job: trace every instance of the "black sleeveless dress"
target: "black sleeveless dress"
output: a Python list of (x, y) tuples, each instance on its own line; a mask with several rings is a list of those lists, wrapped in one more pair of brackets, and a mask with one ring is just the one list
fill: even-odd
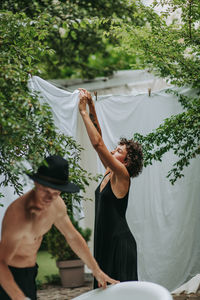
[[(121, 282), (126, 281), (138, 280), (137, 273), (137, 251), (136, 242), (129, 228), (125, 217), (128, 201), (128, 193), (123, 199), (117, 199), (112, 191), (110, 180), (108, 182), (100, 193), (100, 184), (95, 192), (95, 217), (94, 240), (94, 256), (102, 270), (113, 279), (121, 281)], [(98, 288), (96, 279), (94, 277), (94, 288)]]

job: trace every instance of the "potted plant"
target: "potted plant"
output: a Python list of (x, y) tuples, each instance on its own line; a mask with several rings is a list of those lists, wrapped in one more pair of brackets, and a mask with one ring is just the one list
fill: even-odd
[[(76, 255), (66, 241), (63, 235), (59, 232), (54, 225), (51, 230), (47, 234), (47, 245), (48, 251), (52, 256), (52, 257), (56, 259), (56, 264), (59, 269), (60, 276), (61, 278), (61, 282), (63, 287), (76, 287), (84, 285), (84, 264), (82, 260)], [(70, 212), (69, 215), (72, 222), (74, 226), (88, 243), (90, 239), (91, 235), (91, 229), (88, 228), (84, 229), (80, 227), (78, 223), (74, 218), (72, 212)]]

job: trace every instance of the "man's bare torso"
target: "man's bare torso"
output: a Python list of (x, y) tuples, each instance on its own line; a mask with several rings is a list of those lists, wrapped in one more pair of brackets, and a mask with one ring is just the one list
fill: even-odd
[(12, 235), (15, 234), (15, 238), (18, 243), (18, 245), (13, 256), (9, 260), (7, 263), (11, 266), (23, 268), (24, 267), (35, 266), (36, 260), (37, 252), (41, 244), (42, 240), (44, 234), (49, 231), (53, 224), (56, 218), (57, 213), (57, 201), (52, 202), (45, 208), (41, 207), (41, 203), (39, 203), (32, 201), (33, 191), (30, 191), (13, 202), (7, 210), (3, 223), (3, 228), (2, 235), (4, 232), (4, 228), (6, 229), (6, 233), (9, 240), (9, 235), (10, 225), (8, 226), (6, 225), (10, 223), (13, 225), (11, 229), (12, 231)]

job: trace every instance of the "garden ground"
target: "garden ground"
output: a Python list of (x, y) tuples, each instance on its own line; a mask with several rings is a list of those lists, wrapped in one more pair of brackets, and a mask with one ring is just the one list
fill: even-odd
[[(78, 296), (91, 290), (93, 285), (91, 276), (86, 276), (84, 286), (76, 288), (64, 288), (59, 285), (52, 284), (48, 283), (45, 283), (45, 281), (49, 282), (49, 281), (57, 279), (58, 271), (56, 265), (55, 260), (51, 258), (50, 254), (46, 251), (39, 251), (38, 256), (37, 262), (39, 266), (39, 271), (37, 279), (38, 285), (42, 287), (41, 289), (38, 289), (38, 300), (68, 300), (73, 299)], [(200, 300), (200, 289), (197, 293), (188, 295), (186, 294), (182, 294), (177, 296), (173, 296), (173, 300)]]
[(38, 294), (38, 300), (68, 300), (73, 299), (78, 296), (82, 294), (87, 292), (92, 289), (92, 282), (90, 281), (86, 281), (84, 285), (84, 286), (76, 288), (64, 288), (60, 286), (47, 285), (44, 289), (38, 290), (37, 296)]
[[(85, 282), (84, 286), (76, 288), (64, 288), (60, 286), (47, 285), (44, 289), (40, 290), (38, 290), (38, 300), (68, 300), (73, 299), (78, 296), (91, 290), (92, 288), (92, 282), (91, 280), (89, 281), (85, 281)], [(184, 294), (177, 296), (173, 296), (173, 300), (200, 300), (200, 291), (196, 292), (198, 293), (187, 295), (188, 294)]]
[[(73, 299), (78, 296), (91, 290), (92, 288), (92, 283), (91, 281), (87, 281), (84, 286), (77, 288), (64, 288), (60, 286), (48, 286), (44, 289), (42, 290), (38, 290), (38, 300), (68, 300)], [(177, 296), (173, 296), (173, 300), (200, 300), (200, 294), (199, 292), (197, 293), (188, 295), (184, 294)]]

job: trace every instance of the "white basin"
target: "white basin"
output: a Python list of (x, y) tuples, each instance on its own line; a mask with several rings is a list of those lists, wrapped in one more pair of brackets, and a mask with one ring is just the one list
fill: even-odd
[(122, 282), (115, 285), (108, 286), (106, 289), (98, 288), (100, 289), (93, 290), (83, 294), (80, 296), (74, 298), (73, 300), (173, 300), (173, 299), (170, 293), (167, 289), (160, 285), (154, 283), (141, 281), (130, 281), (128, 282)]

